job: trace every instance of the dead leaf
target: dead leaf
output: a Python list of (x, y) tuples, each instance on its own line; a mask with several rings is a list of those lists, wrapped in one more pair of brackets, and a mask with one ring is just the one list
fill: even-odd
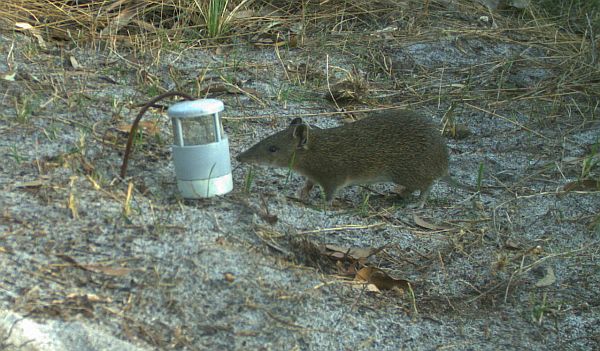
[(561, 159), (562, 164), (563, 163), (574, 163), (579, 162), (583, 159), (580, 157), (571, 156), (567, 156)]
[(100, 273), (111, 276), (123, 276), (129, 274), (132, 270), (128, 268), (122, 267), (116, 267), (104, 266), (96, 264), (80, 264), (80, 266), (87, 270), (98, 273)]
[(257, 16), (257, 14), (255, 10), (250, 9), (247, 9), (243, 10), (238, 10), (231, 14), (231, 17), (238, 20), (243, 19), (249, 19), (253, 17)]
[(595, 191), (600, 190), (600, 180), (590, 179), (585, 179), (567, 183), (563, 188), (563, 192), (578, 191)]
[(520, 250), (521, 248), (521, 246), (517, 243), (513, 241), (509, 240), (507, 240), (504, 245), (505, 248), (511, 250)]
[(128, 184), (128, 188), (127, 190), (126, 197), (123, 204), (122, 214), (126, 217), (130, 217), (129, 216), (131, 212), (131, 205), (130, 207), (132, 195), (134, 183), (130, 181)]
[(356, 247), (345, 247), (329, 244), (325, 244), (325, 250), (324, 255), (328, 256), (335, 259), (339, 259), (350, 258), (357, 261), (363, 259), (367, 258), (380, 250), (368, 247), (364, 248)]
[(121, 276), (129, 274), (132, 270), (128, 268), (122, 267), (115, 267), (105, 266), (97, 264), (81, 264), (71, 257), (67, 255), (61, 254), (56, 254), (56, 258), (57, 257), (77, 268), (86, 271), (101, 273), (108, 275), (115, 276)]
[(34, 28), (29, 23), (23, 22), (17, 22), (16, 24), (15, 22), (15, 27), (20, 30), (31, 30)]
[(509, 3), (510, 6), (520, 9), (524, 9), (528, 7), (530, 3), (530, 0), (511, 0)]
[(368, 283), (373, 284), (379, 289), (383, 289), (388, 290), (396, 288), (407, 290), (409, 289), (409, 282), (406, 280), (393, 278), (383, 271), (378, 268), (374, 267), (365, 267), (358, 271), (356, 275), (355, 280), (359, 281), (363, 281)]
[[(207, 87), (203, 88), (200, 92), (200, 95), (203, 95), (211, 93), (229, 93), (233, 90), (227, 85), (222, 83), (212, 83)], [(240, 91), (236, 90), (232, 93), (240, 93), (238, 92)]]
[(421, 227), (424, 228), (432, 230), (441, 230), (448, 229), (448, 228), (434, 224), (428, 222), (423, 219), (415, 214), (414, 213), (413, 218), (413, 219), (416, 225)]
[(374, 284), (367, 284), (366, 289), (367, 291), (375, 293), (379, 293), (382, 291)]
[(7, 71), (9, 72), (1, 73), (0, 74), (3, 80), (10, 81), (15, 81), (16, 73), (16, 71)]
[(86, 294), (87, 299), (91, 302), (112, 302), (112, 298), (108, 297), (103, 298), (95, 294)]
[(111, 84), (118, 84), (118, 82), (112, 78), (107, 76), (98, 76), (97, 78), (100, 80), (105, 81)]
[(30, 34), (34, 37), (35, 37), (38, 43), (42, 49), (46, 49), (47, 47), (45, 42), (40, 33), (39, 29), (25, 22), (16, 22), (15, 25), (16, 29)]
[[(140, 121), (138, 125), (138, 130), (141, 130), (150, 135), (154, 135), (158, 134), (160, 130), (158, 126), (159, 121), (157, 120), (155, 121)], [(121, 124), (116, 127), (116, 129), (124, 133), (130, 133), (132, 125), (130, 124)]]
[(256, 46), (274, 46), (279, 47), (285, 45), (287, 42), (284, 35), (280, 33), (276, 32), (268, 32), (266, 33), (260, 33), (254, 36), (250, 39), (251, 43)]
[(355, 276), (359, 268), (364, 267), (367, 261), (367, 258), (377, 253), (385, 248), (387, 246), (383, 246), (379, 248), (372, 248), (368, 247), (364, 248), (354, 247), (356, 248), (338, 246), (336, 245), (328, 244), (319, 246), (319, 253), (322, 255), (334, 260), (338, 270), (338, 274), (346, 276)]
[(556, 282), (556, 277), (554, 271), (551, 267), (547, 267), (546, 270), (544, 277), (539, 280), (535, 283), (535, 286), (539, 288), (542, 287), (546, 287), (550, 286)]
[(336, 260), (342, 260), (346, 257), (347, 257), (346, 253), (337, 251), (332, 251), (334, 252), (326, 253), (326, 257), (327, 256)]
[(83, 69), (83, 67), (77, 60), (74, 56), (69, 56), (69, 62), (74, 70), (79, 70)]
[[(112, 300), (109, 296), (104, 298), (99, 296), (95, 294), (87, 294), (71, 293), (67, 295), (66, 294), (66, 299), (69, 300), (79, 300), (83, 299), (84, 301), (93, 302), (112, 302)], [(65, 302), (66, 301), (56, 300), (52, 302), (57, 304)]]
[(70, 183), (69, 185), (71, 189), (70, 190), (67, 202), (67, 209), (69, 209), (71, 214), (72, 219), (78, 219), (79, 217), (77, 202), (77, 200), (75, 194), (75, 181), (76, 181), (78, 177), (76, 176), (71, 176), (70, 179)]
[(201, 90), (201, 95), (213, 93), (241, 94), (247, 94), (256, 96), (260, 94), (257, 90), (249, 88), (243, 88), (233, 84), (216, 82)]
[(55, 256), (59, 258), (68, 263), (74, 267), (75, 267), (82, 270), (87, 271), (87, 269), (79, 264), (75, 259), (67, 255), (63, 254), (56, 254)]
[(38, 180), (23, 182), (18, 182), (14, 184), (14, 187), (17, 188), (34, 188), (41, 187), (44, 183), (44, 181), (39, 179)]
[(224, 274), (224, 278), (226, 281), (231, 283), (232, 282), (235, 280), (235, 275), (233, 273), (229, 272), (225, 273)]

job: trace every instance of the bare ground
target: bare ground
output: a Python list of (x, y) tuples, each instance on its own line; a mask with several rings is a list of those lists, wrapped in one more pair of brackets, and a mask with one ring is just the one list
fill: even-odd
[[(410, 15), (327, 35), (316, 31), (296, 48), (255, 47), (240, 39), (223, 48), (163, 48), (140, 53), (125, 47), (47, 41), (44, 49), (35, 38), (21, 33), (0, 32), (2, 108), (0, 115), (0, 183), (2, 187), (0, 227), (0, 302), (4, 319), (0, 333), (0, 350), (51, 349), (22, 328), (21, 340), (14, 339), (22, 316), (55, 329), (56, 349), (121, 350), (124, 344), (96, 340), (92, 332), (107, 334), (142, 349), (260, 349), (495, 350), (598, 349), (600, 340), (599, 268), (600, 194), (589, 182), (599, 177), (598, 87), (588, 83), (599, 75), (598, 66), (588, 65), (586, 53), (563, 51), (577, 46), (549, 41), (538, 32), (514, 31), (512, 20), (498, 18), (497, 29), (478, 18), (486, 12), (464, 15), (447, 10), (454, 16), (442, 25), (434, 16), (418, 26)], [(145, 118), (157, 122), (157, 132), (147, 131), (137, 144), (125, 182), (117, 179), (125, 141), (124, 130), (143, 102), (165, 89), (198, 92), (196, 84), (216, 87), (224, 82), (244, 88), (243, 93), (217, 93), (226, 104), (225, 124), (233, 155), (301, 115), (323, 128), (346, 122), (327, 96), (327, 74), (332, 83), (348, 77), (368, 82), (369, 89), (346, 107), (347, 111), (408, 106), (434, 119), (469, 131), (462, 138), (449, 138), (452, 175), (465, 184), (481, 183), (483, 192), (477, 194), (437, 183), (425, 209), (415, 209), (392, 194), (390, 185), (344, 188), (333, 208), (326, 208), (316, 190), (307, 204), (294, 197), (302, 179), (283, 170), (254, 168), (254, 181), (247, 185), (248, 167), (234, 163), (235, 190), (224, 197), (195, 201), (178, 198), (170, 155), (169, 120), (157, 109)], [(336, 262), (320, 252), (322, 245), (382, 248), (365, 263), (411, 283), (412, 289), (371, 291), (348, 276), (350, 257)], [(133, 184), (131, 199), (126, 201), (129, 183)]]

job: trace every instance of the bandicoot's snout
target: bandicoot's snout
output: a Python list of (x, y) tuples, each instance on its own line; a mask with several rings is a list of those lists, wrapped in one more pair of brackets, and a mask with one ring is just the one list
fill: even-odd
[(267, 147), (265, 147), (265, 143), (261, 141), (242, 152), (239, 153), (235, 158), (238, 162), (250, 164), (271, 164), (270, 160), (273, 156), (272, 152), (265, 151), (264, 149), (270, 149)]
[(246, 151), (240, 153), (234, 158), (239, 162), (246, 163), (248, 160), (248, 152)]

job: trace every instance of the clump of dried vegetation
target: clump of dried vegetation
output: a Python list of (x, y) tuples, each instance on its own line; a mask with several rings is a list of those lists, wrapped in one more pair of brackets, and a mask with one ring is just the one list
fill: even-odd
[[(600, 22), (600, 4), (582, 0), (561, 1), (553, 0), (535, 0), (523, 9), (509, 8), (493, 12), (477, 1), (361, 1), (347, 2), (329, 1), (318, 4), (306, 1), (235, 1), (217, 0), (189, 1), (159, 0), (149, 1), (115, 0), (92, 1), (86, 0), (43, 0), (39, 1), (7, 0), (0, 11), (0, 25), (6, 29), (26, 31), (43, 40), (52, 39), (75, 42), (79, 45), (104, 43), (136, 47), (138, 53), (171, 45), (215, 47), (233, 45), (247, 40), (258, 46), (265, 45), (293, 47), (300, 45), (316, 50), (337, 49), (371, 68), (369, 78), (376, 81), (378, 76), (396, 79), (395, 89), (405, 89), (404, 102), (408, 104), (435, 100), (460, 98), (467, 102), (492, 97), (496, 106), (525, 99), (553, 100), (552, 106), (561, 109), (571, 106), (582, 113), (594, 108), (592, 98), (598, 95), (598, 41)], [(550, 59), (540, 62), (525, 55), (453, 72), (468, 77), (466, 86), (457, 87), (450, 96), (439, 97), (433, 82), (440, 79), (437, 71), (428, 71), (423, 67), (410, 67), (410, 61), (397, 66), (384, 49), (412, 42), (425, 42), (437, 39), (442, 34), (458, 43), (475, 36), (502, 43), (517, 43), (543, 48)], [(537, 67), (557, 72), (555, 79), (538, 86), (522, 87), (505, 84), (511, 69), (519, 66)], [(355, 93), (344, 89), (341, 97), (362, 101), (366, 90), (364, 78), (348, 74), (344, 81), (361, 82)], [(497, 81), (495, 89), (472, 91), (477, 82), (485, 84)], [(388, 26), (377, 35), (360, 33), (382, 23)], [(397, 74), (409, 70), (413, 79), (403, 82), (397, 81)], [(389, 97), (394, 94), (383, 90), (379, 96)], [(376, 85), (371, 87), (371, 95), (377, 96)], [(547, 119), (553, 118), (555, 111), (549, 111)], [(311, 72), (304, 70), (304, 79)], [(578, 101), (577, 107), (569, 104)], [(310, 39), (305, 38), (310, 31)]]

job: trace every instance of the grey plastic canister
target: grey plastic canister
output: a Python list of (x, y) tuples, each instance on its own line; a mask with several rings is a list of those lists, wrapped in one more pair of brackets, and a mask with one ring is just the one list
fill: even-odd
[(215, 99), (201, 99), (197, 100), (180, 102), (173, 105), (168, 109), (168, 114), (172, 121), (174, 141), (172, 148), (178, 189), (183, 197), (193, 199), (210, 197), (227, 193), (231, 191), (233, 187), (228, 139), (222, 127), (220, 113), (225, 109), (222, 101)]

